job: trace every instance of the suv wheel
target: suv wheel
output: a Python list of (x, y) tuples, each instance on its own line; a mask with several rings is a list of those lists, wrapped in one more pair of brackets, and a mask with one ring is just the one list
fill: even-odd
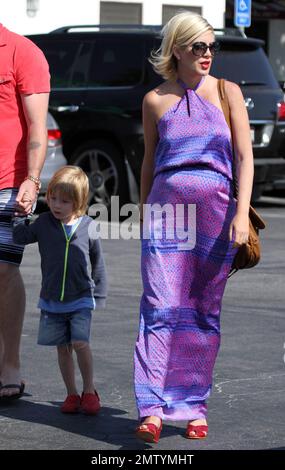
[(122, 156), (116, 147), (112, 144), (103, 140), (93, 140), (87, 142), (76, 149), (71, 158), (72, 164), (80, 166), (85, 172), (89, 179), (90, 190), (89, 205), (97, 203), (105, 205), (109, 208), (111, 203), (111, 196), (120, 195), (120, 206), (127, 200), (128, 194), (128, 190), (127, 175)]

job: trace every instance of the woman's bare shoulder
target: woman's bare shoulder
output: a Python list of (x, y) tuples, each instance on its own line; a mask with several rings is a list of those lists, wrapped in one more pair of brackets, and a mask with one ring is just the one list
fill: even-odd
[[(225, 89), (226, 92), (229, 93), (238, 93), (240, 92), (240, 88), (237, 84), (226, 79), (224, 79)], [(215, 89), (217, 88), (218, 80), (216, 77), (209, 75), (206, 82), (209, 86), (211, 88)]]
[(159, 102), (169, 95), (170, 94), (176, 94), (177, 92), (177, 84), (173, 82), (165, 81), (150, 91), (145, 95), (144, 99), (149, 102)]
[(144, 98), (144, 106), (154, 111), (157, 121), (165, 111), (170, 106), (175, 102), (180, 99), (179, 93), (181, 92), (178, 86), (175, 82), (166, 81), (162, 83), (147, 93)]
[(235, 83), (227, 80), (225, 80), (225, 90), (229, 97), (233, 94), (234, 97), (238, 95), (240, 96), (241, 94), (241, 90), (238, 84)]
[(231, 109), (238, 108), (243, 108), (244, 106), (244, 98), (241, 89), (239, 85), (233, 82), (226, 80), (225, 83), (225, 91), (228, 98), (229, 106), (230, 104)]
[[(224, 85), (226, 94), (230, 105), (234, 105), (236, 101), (238, 103), (242, 101), (243, 101), (243, 96), (240, 88), (237, 84), (226, 79), (224, 79)], [(215, 93), (213, 94), (217, 94), (218, 86), (218, 79), (215, 77), (209, 75), (207, 78), (208, 90), (210, 94)]]

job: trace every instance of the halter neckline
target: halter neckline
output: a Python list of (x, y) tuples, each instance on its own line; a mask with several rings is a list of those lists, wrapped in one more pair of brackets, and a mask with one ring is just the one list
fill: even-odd
[(205, 75), (204, 77), (203, 75), (201, 79), (194, 88), (189, 87), (179, 78), (178, 77), (177, 82), (185, 91), (192, 90), (190, 91), (195, 91), (201, 86), (205, 79)]
[(184, 89), (186, 98), (187, 108), (188, 115), (190, 118), (190, 106), (189, 99), (188, 90), (193, 91), (195, 92), (201, 85), (204, 81), (205, 80), (205, 76), (202, 76), (201, 80), (200, 80), (194, 88), (187, 87), (187, 85), (179, 78), (177, 79), (177, 83)]

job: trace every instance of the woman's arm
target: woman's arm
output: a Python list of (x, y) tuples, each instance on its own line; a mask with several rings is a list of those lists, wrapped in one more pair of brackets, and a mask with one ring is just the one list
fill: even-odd
[(144, 139), (145, 151), (141, 171), (140, 194), (140, 215), (141, 221), (143, 216), (143, 206), (146, 202), (148, 196), (152, 187), (154, 170), (154, 156), (158, 138), (155, 109), (156, 109), (158, 97), (156, 91), (151, 91), (145, 95), (143, 102), (143, 119)]
[(242, 93), (238, 85), (231, 82), (226, 82), (226, 92), (228, 97), (230, 109), (232, 133), (234, 153), (234, 162), (238, 184), (237, 211), (230, 228), (230, 239), (232, 239), (234, 229), (235, 235), (235, 242), (239, 245), (247, 241), (249, 228), (248, 223), (248, 215), (253, 183), (254, 167), (252, 147), (249, 120)]

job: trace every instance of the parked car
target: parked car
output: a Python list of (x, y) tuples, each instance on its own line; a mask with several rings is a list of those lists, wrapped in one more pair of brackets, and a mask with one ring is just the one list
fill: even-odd
[(41, 183), (42, 183), (40, 191), (39, 198), (41, 198), (45, 195), (49, 181), (53, 175), (58, 169), (67, 164), (67, 161), (63, 154), (62, 147), (61, 136), (61, 132), (56, 121), (50, 113), (48, 113), (47, 118), (48, 142), (47, 152), (45, 162), (41, 174)]
[[(91, 191), (90, 202), (101, 202), (109, 205), (111, 195), (119, 194), (122, 203), (128, 200), (137, 201), (140, 172), (144, 149), (141, 110), (142, 99), (146, 92), (162, 81), (161, 77), (156, 75), (147, 59), (152, 49), (158, 49), (161, 40), (158, 27), (122, 27), (102, 26), (95, 27), (67, 26), (46, 34), (29, 36), (44, 51), (50, 66), (52, 81), (52, 91), (50, 101), (50, 111), (59, 123), (61, 129), (64, 153), (70, 163), (80, 165), (89, 176)], [(262, 47), (263, 43), (259, 40), (236, 36), (227, 32), (220, 33), (221, 53), (215, 58), (211, 74), (226, 78), (239, 84), (243, 92), (250, 120), (254, 153), (255, 171), (254, 200), (261, 194), (266, 185), (285, 174), (285, 106), (283, 94)]]
[(249, 116), (254, 156), (255, 172), (253, 199), (257, 199), (268, 187), (281, 177), (285, 177), (285, 108), (284, 95), (274, 75), (268, 59), (263, 50), (263, 41), (251, 38), (224, 36), (221, 41), (222, 52), (215, 57), (211, 73), (218, 78), (223, 77), (239, 84), (243, 93)]

